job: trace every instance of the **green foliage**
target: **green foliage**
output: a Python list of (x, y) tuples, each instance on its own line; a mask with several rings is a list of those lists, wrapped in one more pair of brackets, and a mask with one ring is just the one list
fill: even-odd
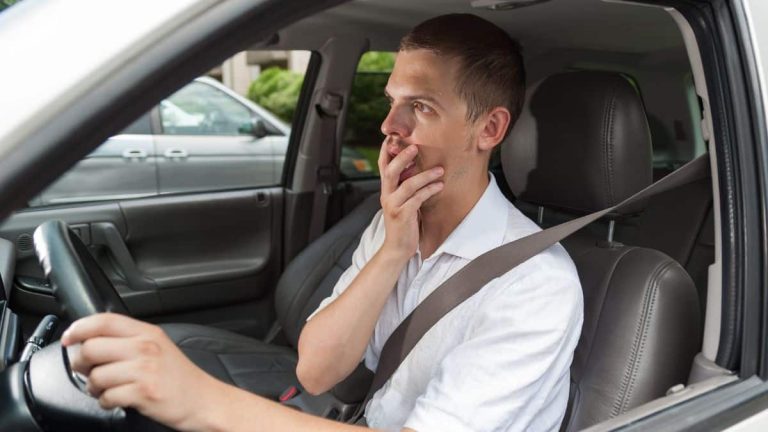
[(298, 73), (276, 67), (270, 67), (262, 72), (257, 79), (253, 81), (249, 87), (247, 97), (268, 110), (275, 114), (286, 122), (291, 123), (299, 97), (303, 81), (303, 75)]
[(383, 137), (380, 131), (380, 126), (389, 111), (389, 102), (384, 95), (384, 90), (389, 76), (389, 72), (358, 72), (354, 79), (347, 116), (344, 140), (346, 144), (354, 147), (363, 146), (379, 146)]
[[(394, 53), (384, 52), (368, 52), (361, 57), (354, 80), (347, 113), (344, 140), (344, 144), (354, 148), (368, 159), (373, 169), (377, 170), (378, 151), (383, 137), (380, 131), (380, 125), (389, 111), (389, 103), (383, 92), (394, 64)], [(272, 112), (287, 122), (291, 123), (298, 100), (304, 76), (288, 70), (272, 67), (265, 70), (251, 83), (247, 97)]]
[(19, 2), (21, 0), (0, 0), (0, 11), (1, 11)]
[[(361, 149), (368, 147), (379, 148), (383, 137), (380, 131), (380, 125), (388, 113), (390, 105), (383, 92), (394, 64), (394, 53), (386, 52), (368, 52), (361, 57), (353, 84), (347, 117), (344, 139), (345, 144), (355, 148), (363, 154), (369, 153)], [(376, 167), (376, 158), (371, 165)]]
[(357, 72), (391, 72), (394, 65), (395, 54), (390, 52), (366, 52), (361, 58), (357, 68)]

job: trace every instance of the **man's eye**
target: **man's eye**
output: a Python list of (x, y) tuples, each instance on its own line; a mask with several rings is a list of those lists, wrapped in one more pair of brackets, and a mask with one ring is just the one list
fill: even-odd
[(421, 112), (424, 113), (431, 113), (432, 109), (428, 106), (420, 102), (414, 102), (413, 105), (416, 110)]

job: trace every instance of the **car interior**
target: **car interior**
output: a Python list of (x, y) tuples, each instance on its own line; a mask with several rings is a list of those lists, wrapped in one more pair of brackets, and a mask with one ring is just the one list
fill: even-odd
[[(585, 302), (583, 331), (571, 367), (571, 394), (562, 430), (610, 430), (736, 380), (737, 362), (721, 352), (728, 336), (722, 330), (728, 297), (723, 288), (723, 235), (728, 229), (721, 214), (717, 141), (712, 114), (714, 101), (693, 30), (680, 12), (663, 4), (592, 0), (475, 1), (459, 0), (353, 0), (309, 15), (248, 46), (249, 50), (307, 50), (312, 52), (295, 115), (280, 183), (256, 187), (167, 194), (139, 198), (33, 206), (20, 209), (0, 224), (0, 273), (8, 302), (0, 336), (3, 368), (18, 360), (25, 343), (45, 314), (61, 318), (54, 340), (76, 315), (53, 292), (63, 280), (51, 280), (41, 265), (38, 226), (50, 220), (63, 220), (93, 258), (94, 265), (116, 292), (115, 309), (160, 325), (192, 361), (223, 381), (275, 400), (296, 385), (297, 341), (303, 325), (346, 268), (364, 230), (379, 207), (377, 176), (346, 177), (339, 171), (341, 138), (348, 115), (351, 86), (361, 55), (367, 52), (395, 52), (400, 38), (422, 20), (446, 13), (472, 13), (491, 20), (523, 45), (527, 77), (527, 93), (523, 114), (493, 157), (490, 169), (510, 201), (544, 229), (614, 205), (698, 157), (709, 159), (711, 175), (657, 195), (601, 219), (563, 241), (580, 274)], [(291, 403), (305, 411), (342, 421), (348, 418), (367, 391), (371, 374), (361, 368), (329, 393), (315, 396), (300, 392)], [(64, 228), (55, 241), (69, 237)], [(168, 94), (157, 94), (153, 104)]]

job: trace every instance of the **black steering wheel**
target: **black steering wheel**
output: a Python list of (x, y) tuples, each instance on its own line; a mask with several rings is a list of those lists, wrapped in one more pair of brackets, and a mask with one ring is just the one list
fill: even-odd
[[(68, 357), (68, 349), (62, 347), (59, 342), (54, 342), (34, 354), (28, 362), (15, 363), (0, 373), (0, 430), (11, 430), (20, 432), (45, 430), (58, 431), (86, 430), (99, 431), (168, 431), (169, 429), (143, 416), (135, 410), (118, 408), (107, 410), (102, 409), (97, 400), (86, 392), (84, 378), (72, 372)], [(114, 287), (78, 236), (63, 221), (53, 220), (41, 224), (33, 234), (35, 249), (40, 263), (53, 288), (54, 295), (61, 304), (67, 317), (73, 320), (101, 312), (111, 312), (127, 314), (127, 309)]]
[(34, 233), (33, 238), (37, 257), (52, 287), (54, 296), (58, 301), (69, 319), (74, 320), (102, 312), (113, 312), (128, 315), (128, 310), (111, 282), (80, 238), (61, 220), (50, 220), (40, 225)]

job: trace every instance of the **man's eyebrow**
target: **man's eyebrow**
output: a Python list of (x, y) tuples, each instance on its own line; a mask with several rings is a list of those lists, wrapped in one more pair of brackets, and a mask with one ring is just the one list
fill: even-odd
[[(426, 101), (431, 103), (441, 108), (443, 107), (439, 101), (433, 97), (425, 94), (417, 94), (413, 95), (409, 95), (404, 98), (409, 101), (420, 100)], [(395, 99), (390, 95), (385, 88), (384, 94), (387, 99), (391, 101)]]

